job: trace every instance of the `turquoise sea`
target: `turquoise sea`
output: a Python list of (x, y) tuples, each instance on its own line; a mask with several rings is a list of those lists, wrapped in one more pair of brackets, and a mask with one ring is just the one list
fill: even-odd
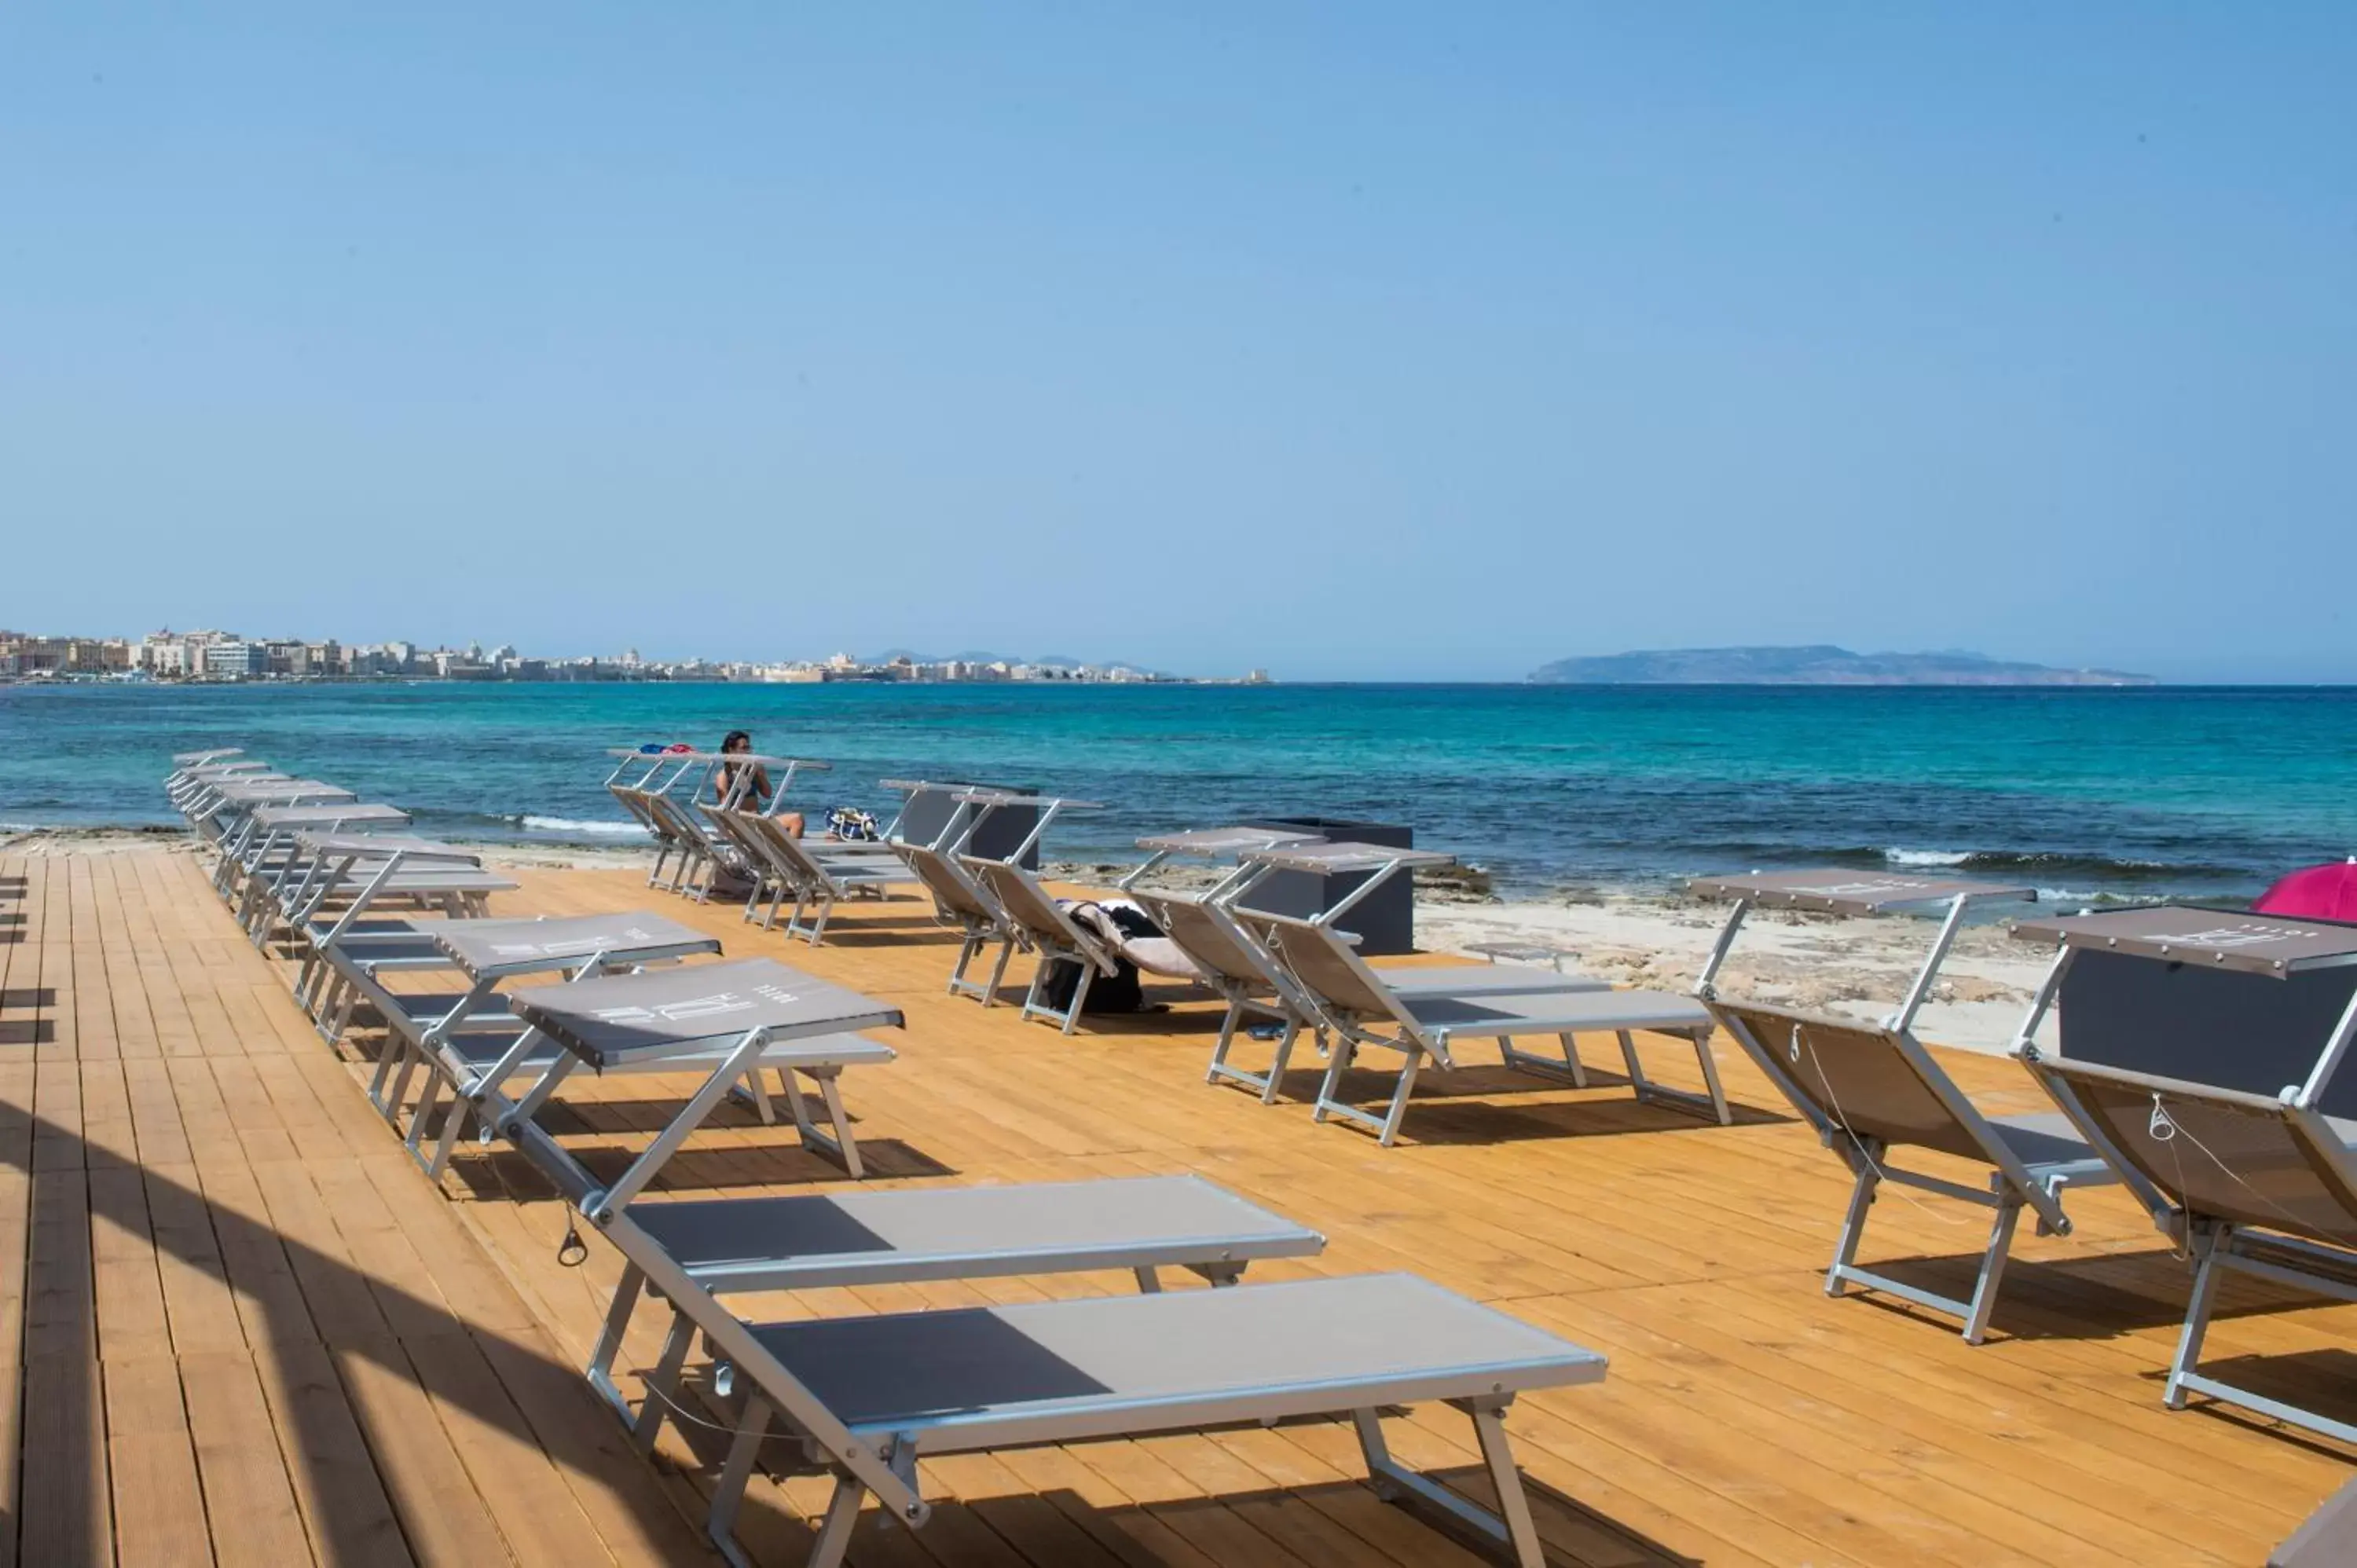
[(1106, 809), (1067, 817), (1048, 847), (1055, 859), (1116, 858), (1139, 833), (1257, 815), (1316, 815), (1394, 822), (1491, 870), (1504, 890), (1652, 881), (1700, 871), (1821, 862), (1970, 867), (2074, 893), (2247, 895), (2292, 866), (2357, 852), (2357, 689), (1878, 689), (1336, 685), (1106, 687), (1030, 685), (474, 685), (423, 683), (187, 688), (95, 684), (0, 686), (0, 828), (167, 822), (157, 784), (172, 751), (229, 744), (411, 809), (424, 831), (469, 839), (615, 843), (629, 831), (603, 789), (606, 746), (678, 739), (713, 746), (730, 726), (751, 729), (760, 748), (833, 763), (794, 787), (805, 808), (854, 804), (888, 812), (885, 777), (965, 778), (1092, 799)]

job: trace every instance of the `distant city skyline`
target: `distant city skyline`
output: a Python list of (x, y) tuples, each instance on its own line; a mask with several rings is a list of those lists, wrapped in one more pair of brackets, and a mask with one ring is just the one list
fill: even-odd
[(592, 9), (525, 0), (485, 13), (394, 7), (253, 14), (19, 6), (0, 20), (0, 623), (154, 627), (197, 605), (229, 624), (461, 643), (486, 627), (524, 647), (639, 645), (649, 657), (899, 646), (1075, 649), (1175, 670), (1273, 669), (1287, 678), (1516, 678), (1553, 659), (1710, 643), (1943, 650), (2185, 680), (2357, 681), (2346, 585), (2357, 576), (2357, 8), (1597, 6), (1169, 8), (977, 7)]

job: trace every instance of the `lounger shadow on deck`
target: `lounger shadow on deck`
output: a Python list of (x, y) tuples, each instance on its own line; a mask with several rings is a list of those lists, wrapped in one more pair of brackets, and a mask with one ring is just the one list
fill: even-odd
[[(2289, 1353), (2230, 1355), (2205, 1359), (2202, 1372), (2263, 1396), (2302, 1406), (2349, 1423), (2357, 1424), (2357, 1353), (2336, 1348)], [(2345, 1461), (2352, 1455), (2349, 1446), (2200, 1391), (2191, 1392), (2185, 1407), (2268, 1434), (2271, 1437), (2297, 1442), (2320, 1454)], [(2164, 1387), (2169, 1376), (2167, 1368), (2157, 1368), (2145, 1374), (2150, 1384)], [(2213, 1307), (2212, 1321), (2229, 1315)], [(2321, 1305), (2321, 1298), (2309, 1297), (2309, 1304)], [(2337, 1390), (2341, 1397), (2326, 1397)]]
[[(311, 1467), (310, 1496), (324, 1511), (307, 1522), (326, 1562), (378, 1560), (387, 1540), (418, 1529), (430, 1499), (396, 1501), (371, 1451), (401, 1444), (383, 1406), (349, 1392), (351, 1363), (366, 1362), (512, 1442), (541, 1452), (575, 1484), (585, 1482), (638, 1518), (651, 1536), (694, 1552), (694, 1533), (662, 1493), (660, 1477), (599, 1418), (576, 1369), (376, 1274), (355, 1268), (158, 1172), (91, 1151), (72, 1130), (0, 1104), (0, 1164), (26, 1172), (32, 1181), (33, 1256), (84, 1266), (76, 1288), (47, 1295), (25, 1346), (24, 1376), (29, 1415), (10, 1464), (30, 1474), (38, 1453), (40, 1482), (21, 1496), (16, 1518), (0, 1517), (23, 1562), (88, 1562), (104, 1553), (85, 1522), (106, 1512), (112, 1462), (101, 1404), (96, 1295), (88, 1273), (92, 1223), (102, 1220), (241, 1296), (265, 1322), (252, 1346), (255, 1360), (272, 1357), (292, 1398), (271, 1412), (285, 1428), (286, 1464)], [(412, 1353), (432, 1345), (434, 1361), (462, 1375), (428, 1377)], [(516, 1402), (522, 1383), (543, 1413), (537, 1419)], [(550, 1400), (577, 1405), (579, 1414), (547, 1408)]]
[(0, 1010), (42, 1010), (57, 1007), (57, 993), (53, 987), (19, 987), (0, 989)]
[[(1357, 1478), (1109, 1508), (1063, 1487), (940, 1498), (926, 1531), (936, 1541), (1019, 1540), (1032, 1562), (1114, 1564), (1137, 1560), (1137, 1541), (1163, 1532), (1156, 1522), (1136, 1532), (1124, 1527), (1125, 1519), (1159, 1520), (1187, 1510), (1218, 1509), (1251, 1521), (1275, 1521), (1277, 1509), (1310, 1524), (1349, 1520), (1354, 1513), (1372, 1509), (1372, 1523), (1381, 1532), (1422, 1531), (1397, 1543), (1415, 1546), (1420, 1560), (1480, 1568), (1497, 1561), (1496, 1548), (1430, 1509), (1404, 1514), (1387, 1505), (1372, 1482)], [(1702, 1568), (1702, 1560), (1679, 1553), (1524, 1473), (1522, 1480), (1550, 1564), (1611, 1564), (1613, 1568)], [(737, 1521), (739, 1537), (759, 1562), (799, 1563), (808, 1555), (813, 1530), (777, 1507), (773, 1497), (748, 1493)], [(1497, 1496), (1482, 1466), (1475, 1463), (1433, 1468), (1426, 1474), (1485, 1508), (1495, 1508)], [(735, 1402), (713, 1392), (706, 1369), (684, 1379), (681, 1391), (723, 1426), (733, 1418)], [(683, 1423), (683, 1436), (701, 1465), (716, 1468), (726, 1455), (726, 1434)], [(1349, 1419), (1320, 1417), (1276, 1423), (1279, 1427), (1330, 1426), (1349, 1434)], [(877, 1527), (872, 1503), (855, 1537), (873, 1542)], [(1257, 1430), (1257, 1423), (1203, 1428), (1204, 1434)], [(790, 1467), (782, 1439), (772, 1439), (780, 1468)], [(1020, 1530), (1008, 1527), (1021, 1509)]]
[[(2126, 1253), (2035, 1260), (2017, 1257), (2008, 1264), (2008, 1293), (1995, 1308), (1991, 1326), (2011, 1340), (2099, 1339), (2177, 1326), (2183, 1318), (2191, 1279), (2187, 1263), (2164, 1245)], [(1977, 1252), (1877, 1259), (1871, 1266), (1903, 1282), (1933, 1291), (1968, 1290), (1983, 1259)], [(2242, 1278), (2212, 1307), (2213, 1319), (2256, 1317), (2330, 1303), (2327, 1298)], [(1857, 1298), (1904, 1316), (1933, 1320), (1932, 1313), (1896, 1297), (1867, 1294)]]
[[(1403, 1144), (1479, 1146), (1533, 1140), (1677, 1132), (1700, 1133), (1727, 1130), (1676, 1108), (1629, 1098), (1629, 1077), (1589, 1065), (1587, 1090), (1534, 1079), (1504, 1067), (1475, 1065), (1420, 1079), (1416, 1120), (1405, 1125)], [(1352, 1070), (1342, 1078), (1337, 1098), (1349, 1102), (1379, 1102), (1387, 1098), (1394, 1076), (1382, 1072)], [(1325, 1079), (1322, 1065), (1290, 1068), (1280, 1084), (1280, 1098), (1291, 1101), (1313, 1101)], [(1729, 1128), (1779, 1124), (1796, 1120), (1788, 1114), (1729, 1101)]]

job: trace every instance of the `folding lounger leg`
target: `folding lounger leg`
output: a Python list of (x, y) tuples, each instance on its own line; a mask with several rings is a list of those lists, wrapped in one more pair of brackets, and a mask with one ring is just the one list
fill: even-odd
[(646, 1394), (632, 1423), (632, 1444), (643, 1454), (651, 1452), (672, 1402), (678, 1397), (680, 1374), (693, 1343), (694, 1330), (692, 1320), (683, 1313), (675, 1313), (658, 1362), (646, 1380)]
[[(756, 1068), (746, 1075), (744, 1081), (735, 1092), (740, 1094), (752, 1104), (761, 1123), (766, 1126), (776, 1124), (776, 1114), (772, 1101), (763, 1082), (759, 1068)], [(780, 1071), (781, 1081), (789, 1093), (792, 1093), (792, 1087)]]
[(864, 1167), (851, 1126), (839, 1095), (839, 1069), (815, 1069), (810, 1070), (828, 1114), (832, 1133), (818, 1128), (808, 1112), (805, 1097), (787, 1069), (779, 1073), (804, 1147), (836, 1157), (854, 1179), (864, 1177)]
[(1379, 1145), (1384, 1147), (1393, 1146), (1424, 1058), (1422, 1048), (1410, 1047), (1402, 1068), (1393, 1099), (1381, 1128)]
[(995, 1005), (1006, 970), (1011, 961), (1016, 945), (1012, 937), (1002, 939), (999, 955), (994, 966), (988, 985), (983, 995), (983, 1004), (985, 1007)]
[(1265, 1081), (1262, 1086), (1261, 1101), (1265, 1104), (1275, 1104), (1288, 1067), (1290, 1055), (1298, 1036), (1300, 1026), (1298, 1019), (1288, 1016), (1284, 1031), (1276, 1047)]
[(1094, 967), (1084, 959), (1080, 961), (1081, 969), (1072, 997), (1061, 1018), (1061, 1033), (1068, 1036), (1074, 1033), (1077, 1021), (1083, 1010), (1086, 997), (1094, 975)]
[(2201, 1254), (2178, 1347), (2170, 1369), (2163, 1398), (2167, 1409), (2184, 1410), (2187, 1403), (2186, 1380), (2195, 1373), (2214, 1301), (2218, 1282), (2218, 1235), (2205, 1229), (2191, 1237), (2191, 1247)]
[(1335, 1045), (1313, 1109), (1313, 1122), (1323, 1122), (1336, 1111), (1346, 1109), (1339, 1098), (1340, 1081), (1356, 1057), (1356, 1043), (1346, 1036)]
[(816, 947), (821, 945), (824, 930), (836, 899), (831, 891), (822, 894), (818, 902), (815, 914), (809, 927), (807, 940), (810, 946)]
[(464, 1096), (454, 1092), (452, 1104), (446, 1117), (430, 1163), (426, 1167), (429, 1176), (438, 1182), (447, 1169), (457, 1138), (462, 1132), (470, 1113), (470, 1105)]
[(608, 1310), (585, 1372), (594, 1390), (629, 1423), (635, 1415), (612, 1380), (611, 1369), (647, 1277), (636, 1263), (626, 1262), (622, 1275)]
[(1563, 1059), (1560, 1063), (1517, 1047), (1512, 1036), (1498, 1036), (1502, 1062), (1509, 1068), (1551, 1079), (1569, 1081), (1574, 1087), (1585, 1089), (1587, 1085), (1584, 1065), (1579, 1058), (1575, 1035), (1564, 1033), (1558, 1036)]
[[(732, 1443), (713, 1495), (707, 1527), (709, 1536), (731, 1563), (743, 1564), (748, 1561), (734, 1542), (734, 1526), (749, 1477), (770, 1420), (770, 1405), (759, 1392), (749, 1393), (741, 1424)], [(830, 1522), (835, 1509), (831, 1506), (829, 1512)]]
[(1982, 1344), (2003, 1275), (2022, 1207), (2019, 1197), (2008, 1192), (2000, 1196), (1985, 1259), (1962, 1332), (1967, 1345)]
[(1493, 1513), (1390, 1457), (1377, 1411), (1353, 1411), (1352, 1418), (1377, 1496), (1394, 1502), (1404, 1494), (1415, 1496), (1492, 1540), (1511, 1547), (1519, 1568), (1544, 1568), (1543, 1551), (1528, 1506), (1527, 1498), (1503, 1428), (1502, 1414), (1511, 1398), (1457, 1405), (1471, 1417), (1484, 1459), (1500, 1501), (1501, 1513)]
[(1824, 1290), (1828, 1296), (1839, 1297), (1843, 1293), (1845, 1277), (1853, 1267), (1867, 1219), (1879, 1181), (1870, 1152), (1857, 1162), (1857, 1178), (1839, 1236), (1835, 1256), (1825, 1276)]
[(835, 1568), (844, 1559), (866, 1489), (860, 1482), (848, 1476), (838, 1476), (831, 1499), (819, 1527), (807, 1568)]

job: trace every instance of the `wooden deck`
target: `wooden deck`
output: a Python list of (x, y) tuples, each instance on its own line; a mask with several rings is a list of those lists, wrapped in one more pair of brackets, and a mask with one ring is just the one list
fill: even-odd
[[(900, 1062), (845, 1080), (877, 1180), (998, 1181), (1195, 1170), (1328, 1232), (1327, 1255), (1253, 1277), (1409, 1267), (1611, 1355), (1606, 1384), (1520, 1402), (1509, 1423), (1557, 1563), (2255, 1563), (2347, 1474), (2350, 1455), (2233, 1412), (2158, 1405), (2187, 1274), (2117, 1192), (2074, 1193), (2075, 1240), (2023, 1239), (1988, 1346), (1899, 1307), (1819, 1292), (1846, 1181), (1731, 1047), (1720, 1056), (1740, 1122), (1720, 1130), (1603, 1087), (1576, 1092), (1481, 1069), (1426, 1082), (1399, 1149), (1200, 1081), (1216, 1009), (1196, 1003), (1068, 1038), (940, 993), (950, 954), (909, 903), (846, 913), (817, 952), (644, 889), (629, 873), (533, 874), (503, 914), (655, 907), (906, 1008)], [(0, 862), (0, 1313), (22, 1354), (4, 1359), (5, 1563), (711, 1561), (695, 1530), (716, 1434), (672, 1426), (650, 1466), (578, 1379), (617, 1262), (599, 1243), (578, 1270), (555, 1262), (565, 1212), (516, 1157), (467, 1144), (437, 1194), (289, 1001), (278, 967), (244, 944), (185, 854)], [(922, 1532), (860, 1528), (856, 1563), (1467, 1564), (1489, 1560), (1362, 1486), (1348, 1428), (1317, 1424), (950, 1459), (926, 1471), (941, 1508)], [(2233, 1284), (2211, 1343), (2242, 1377), (2357, 1415), (2356, 1310)], [(844, 1178), (783, 1133), (726, 1112), (665, 1173), (671, 1190), (743, 1193)], [(1986, 1235), (1980, 1212), (1899, 1195), (1878, 1204), (1866, 1253), (1961, 1289)], [(551, 1124), (595, 1160), (618, 1161), (663, 1117), (673, 1079), (573, 1084)], [(780, 1317), (1127, 1289), (1125, 1277), (816, 1294), (747, 1304)], [(743, 1531), (763, 1562), (797, 1563), (824, 1484), (757, 1482)], [(1395, 1425), (1402, 1455), (1480, 1491), (1468, 1432), (1445, 1410)], [(1991, 1102), (2035, 1108), (2011, 1063), (1956, 1056), (1956, 1074)], [(651, 1361), (652, 1313), (625, 1362)]]

